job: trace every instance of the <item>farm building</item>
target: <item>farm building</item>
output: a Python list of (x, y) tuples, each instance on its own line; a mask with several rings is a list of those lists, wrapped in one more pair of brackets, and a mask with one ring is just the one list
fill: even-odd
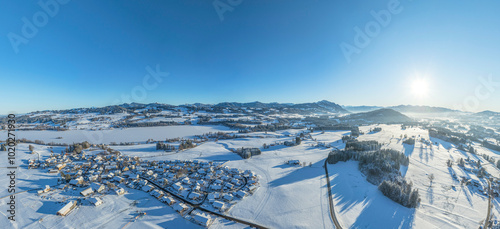
[(57, 215), (65, 216), (71, 212), (76, 206), (76, 201), (69, 201), (66, 205), (61, 208), (57, 213)]
[(96, 197), (92, 197), (94, 198), (90, 198), (89, 201), (89, 202), (95, 206), (98, 206), (102, 204), (103, 202), (100, 198)]
[(88, 188), (80, 192), (81, 195), (86, 197), (94, 193), (94, 192), (91, 187)]

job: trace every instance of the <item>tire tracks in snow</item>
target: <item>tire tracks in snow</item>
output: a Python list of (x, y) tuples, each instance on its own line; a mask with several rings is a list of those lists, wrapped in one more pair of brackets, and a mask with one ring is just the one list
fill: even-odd
[(262, 211), (268, 202), (273, 192), (273, 190), (269, 185), (269, 183), (271, 179), (268, 171), (256, 166), (256, 165), (250, 162), (245, 162), (251, 165), (257, 170), (259, 170), (266, 178), (266, 182), (261, 182), (261, 185), (264, 185), (264, 183), (267, 190), (266, 195), (259, 204), (255, 211), (255, 216), (252, 220), (256, 220), (260, 215)]

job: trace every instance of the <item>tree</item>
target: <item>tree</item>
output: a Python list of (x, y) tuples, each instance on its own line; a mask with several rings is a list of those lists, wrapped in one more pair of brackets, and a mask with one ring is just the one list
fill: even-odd
[(418, 190), (415, 190), (411, 192), (409, 203), (409, 207), (413, 208), (417, 207), (420, 202), (420, 198), (419, 195)]
[(299, 145), (301, 144), (301, 138), (297, 136), (296, 139), (296, 144)]
[(435, 174), (430, 174), (428, 177), (428, 178), (430, 181), (430, 186), (432, 186), (434, 178), (435, 178), (434, 175)]
[(91, 144), (88, 142), (86, 141), (82, 143), (82, 145), (83, 149), (87, 149), (91, 147)]
[(461, 157), (458, 161), (458, 165), (461, 167), (464, 167), (465, 165), (464, 159), (462, 158)]
[(452, 167), (453, 163), (454, 162), (450, 159), (447, 160), (447, 165), (448, 167)]
[(33, 145), (29, 145), (29, 149), (32, 153), (34, 150), (34, 146)]

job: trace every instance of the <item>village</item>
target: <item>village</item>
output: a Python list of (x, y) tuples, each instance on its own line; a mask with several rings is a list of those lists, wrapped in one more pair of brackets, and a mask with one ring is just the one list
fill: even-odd
[[(259, 181), (257, 175), (249, 170), (243, 171), (225, 166), (225, 161), (205, 161), (189, 160), (159, 161), (144, 161), (137, 157), (122, 155), (119, 151), (111, 150), (101, 151), (94, 149), (80, 153), (70, 152), (53, 153), (45, 160), (28, 160), (30, 169), (45, 169), (52, 174), (56, 173), (60, 174), (58, 185), (54, 187), (46, 186), (37, 193), (43, 200), (49, 192), (69, 192), (70, 198), (64, 198), (62, 207), (55, 214), (65, 216), (69, 214), (80, 205), (88, 205), (98, 207), (105, 204), (102, 197), (106, 195), (124, 195), (128, 189), (136, 189), (148, 193), (154, 198), (176, 210), (183, 218), (208, 228), (217, 217), (225, 217), (224, 213), (231, 209), (237, 202), (259, 189)], [(147, 214), (144, 212), (138, 212), (137, 217)]]

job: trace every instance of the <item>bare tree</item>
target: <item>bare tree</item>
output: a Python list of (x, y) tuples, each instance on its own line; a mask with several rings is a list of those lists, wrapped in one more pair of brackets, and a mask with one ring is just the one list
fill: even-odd
[(434, 174), (430, 174), (428, 177), (428, 178), (430, 181), (430, 186), (432, 186), (434, 178), (435, 178)]

